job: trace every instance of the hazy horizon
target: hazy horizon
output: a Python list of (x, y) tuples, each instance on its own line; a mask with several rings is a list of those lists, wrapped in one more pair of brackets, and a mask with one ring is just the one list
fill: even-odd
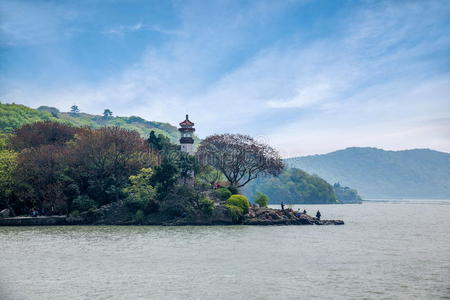
[(373, 147), (391, 150), (426, 148), (450, 153), (450, 20), (450, 2), (446, 1), (291, 1), (166, 1), (120, 1), (2, 1), (0, 28), (1, 67), (0, 72), (0, 101), (20, 103), (35, 108), (45, 104), (67, 112), (72, 104), (77, 104), (82, 112), (100, 115), (106, 107), (119, 116), (137, 115), (145, 119), (178, 124), (188, 112), (201, 139), (212, 133), (233, 132), (250, 134), (271, 144), (286, 158), (307, 155), (322, 154), (349, 147)]

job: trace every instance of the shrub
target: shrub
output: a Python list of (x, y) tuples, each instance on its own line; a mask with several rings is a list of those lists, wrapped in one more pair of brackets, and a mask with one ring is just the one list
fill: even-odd
[(91, 209), (95, 209), (96, 207), (96, 202), (87, 196), (83, 195), (81, 196), (79, 196), (73, 200), (72, 205), (72, 211), (78, 210), (80, 212), (88, 211)]
[(126, 198), (124, 202), (125, 206), (131, 211), (133, 212), (137, 212), (138, 210), (142, 210), (146, 208), (148, 204), (148, 200), (142, 198), (130, 196)]
[(255, 200), (254, 202), (260, 206), (258, 207), (267, 207), (269, 202), (269, 197), (266, 195), (260, 192), (256, 192), (258, 193), (255, 196)]
[(175, 188), (171, 189), (165, 198), (161, 201), (161, 205), (160, 210), (163, 215), (170, 217), (181, 217), (189, 215), (194, 212), (194, 208), (198, 204), (200, 200), (199, 195), (192, 187), (186, 186), (176, 186)]
[(232, 194), (229, 189), (225, 188), (220, 188), (214, 191), (214, 195), (218, 198), (224, 201), (228, 199)]
[(227, 204), (239, 207), (240, 208), (243, 210), (243, 213), (247, 213), (250, 206), (250, 204), (247, 198), (243, 195), (231, 195), (226, 202)]
[(233, 195), (239, 194), (240, 192), (238, 188), (234, 186), (229, 186), (228, 189), (231, 193)]
[(78, 210), (75, 210), (71, 212), (70, 215), (72, 217), (77, 218), (81, 215), (80, 214)]
[(135, 214), (134, 221), (137, 223), (142, 224), (144, 220), (144, 214), (143, 210), (139, 209), (140, 210), (137, 210)]
[(88, 223), (93, 223), (97, 221), (102, 215), (100, 211), (94, 208), (90, 208), (84, 215), (85, 221)]
[(228, 213), (234, 222), (240, 222), (244, 214), (244, 210), (240, 207), (230, 204), (225, 204), (226, 209), (227, 207)]
[(202, 210), (204, 214), (208, 215), (212, 215), (212, 214), (214, 210), (214, 201), (213, 201), (206, 197), (204, 197), (200, 200), (200, 204), (201, 210)]

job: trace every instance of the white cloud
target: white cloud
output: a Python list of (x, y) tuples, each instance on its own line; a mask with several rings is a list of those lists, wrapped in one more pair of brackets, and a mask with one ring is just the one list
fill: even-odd
[[(325, 152), (349, 146), (375, 146), (389, 148), (431, 147), (450, 152), (450, 142), (444, 128), (448, 123), (437, 123), (431, 120), (449, 120), (450, 81), (446, 73), (439, 70), (439, 59), (430, 59), (438, 49), (449, 48), (450, 38), (441, 26), (449, 10), (449, 4), (432, 2), (386, 2), (351, 12), (336, 25), (336, 34), (311, 41), (302, 40), (297, 33), (281, 42), (271, 43), (232, 67), (225, 68), (239, 54), (243, 44), (254, 38), (254, 27), (265, 23), (289, 9), (289, 3), (267, 2), (242, 9), (233, 6), (217, 7), (210, 3), (179, 8), (183, 27), (167, 32), (174, 35), (164, 46), (148, 48), (142, 59), (119, 74), (115, 74), (99, 85), (72, 85), (56, 90), (42, 90), (28, 83), (9, 89), (6, 99), (33, 105), (54, 105), (64, 110), (76, 102), (83, 110), (99, 113), (107, 107), (120, 115), (137, 115), (154, 120), (167, 121), (176, 124), (188, 111), (198, 126), (198, 132), (202, 136), (216, 132), (235, 131), (263, 134), (287, 156)], [(143, 20), (130, 25), (111, 27), (109, 34), (118, 35), (141, 30), (164, 30), (146, 25)], [(276, 118), (266, 127), (260, 121), (272, 117)], [(293, 118), (295, 112), (300, 116)]]

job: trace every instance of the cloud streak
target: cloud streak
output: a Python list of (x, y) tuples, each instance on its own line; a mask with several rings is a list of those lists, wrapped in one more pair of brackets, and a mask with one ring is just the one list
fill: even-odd
[[(134, 114), (151, 119), (176, 123), (188, 111), (199, 126), (198, 131), (202, 137), (217, 132), (240, 132), (265, 136), (287, 156), (327, 152), (349, 146), (373, 146), (395, 149), (422, 147), (432, 147), (439, 150), (450, 151), (450, 145), (445, 127), (450, 116), (449, 98), (450, 92), (449, 62), (450, 38), (446, 33), (450, 27), (449, 21), (450, 5), (444, 1), (410, 2), (381, 2), (344, 8), (338, 16), (330, 16), (333, 27), (332, 34), (323, 34), (310, 38), (304, 27), (312, 26), (306, 22), (286, 23), (287, 14), (295, 9), (301, 12), (316, 3), (308, 1), (277, 2), (269, 1), (242, 5), (238, 2), (179, 2), (176, 11), (181, 24), (166, 31), (164, 27), (147, 25), (149, 20), (142, 20), (109, 27), (103, 34), (125, 38), (128, 33), (154, 30), (168, 35), (162, 44), (149, 44), (141, 57), (122, 71), (107, 77), (100, 84), (72, 83), (58, 89), (36, 90), (39, 82), (16, 82), (8, 86), (2, 98), (31, 105), (55, 105), (64, 110), (74, 103), (91, 112), (99, 112), (108, 107), (120, 115)], [(445, 120), (440, 123), (432, 120)]]

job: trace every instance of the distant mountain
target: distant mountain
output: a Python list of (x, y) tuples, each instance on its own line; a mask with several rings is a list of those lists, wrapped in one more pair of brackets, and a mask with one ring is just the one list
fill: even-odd
[[(23, 105), (15, 104), (4, 104), (0, 103), (0, 133), (10, 133), (15, 129), (20, 127), (25, 124), (40, 121), (49, 120), (63, 122), (75, 126), (85, 126), (95, 128), (107, 126), (117, 126), (139, 132), (144, 137), (148, 137), (149, 133), (153, 130), (158, 134), (162, 133), (170, 138), (173, 143), (178, 143), (179, 135), (178, 128), (168, 123), (152, 121), (148, 121), (136, 116), (124, 117), (102, 117), (104, 116), (81, 113), (75, 115), (67, 112), (60, 112), (57, 108), (46, 106), (42, 106), (37, 109), (33, 109)], [(199, 142), (199, 138), (195, 137), (194, 141)]]
[(357, 190), (363, 199), (372, 198), (389, 198), (393, 199), (404, 198), (419, 198), (450, 199), (450, 154), (427, 149), (420, 149), (397, 151), (387, 151), (375, 148), (360, 148), (354, 147), (322, 155), (316, 155), (285, 159), (287, 166), (299, 168), (307, 172), (318, 175), (330, 183), (339, 183), (344, 186), (349, 186)]

